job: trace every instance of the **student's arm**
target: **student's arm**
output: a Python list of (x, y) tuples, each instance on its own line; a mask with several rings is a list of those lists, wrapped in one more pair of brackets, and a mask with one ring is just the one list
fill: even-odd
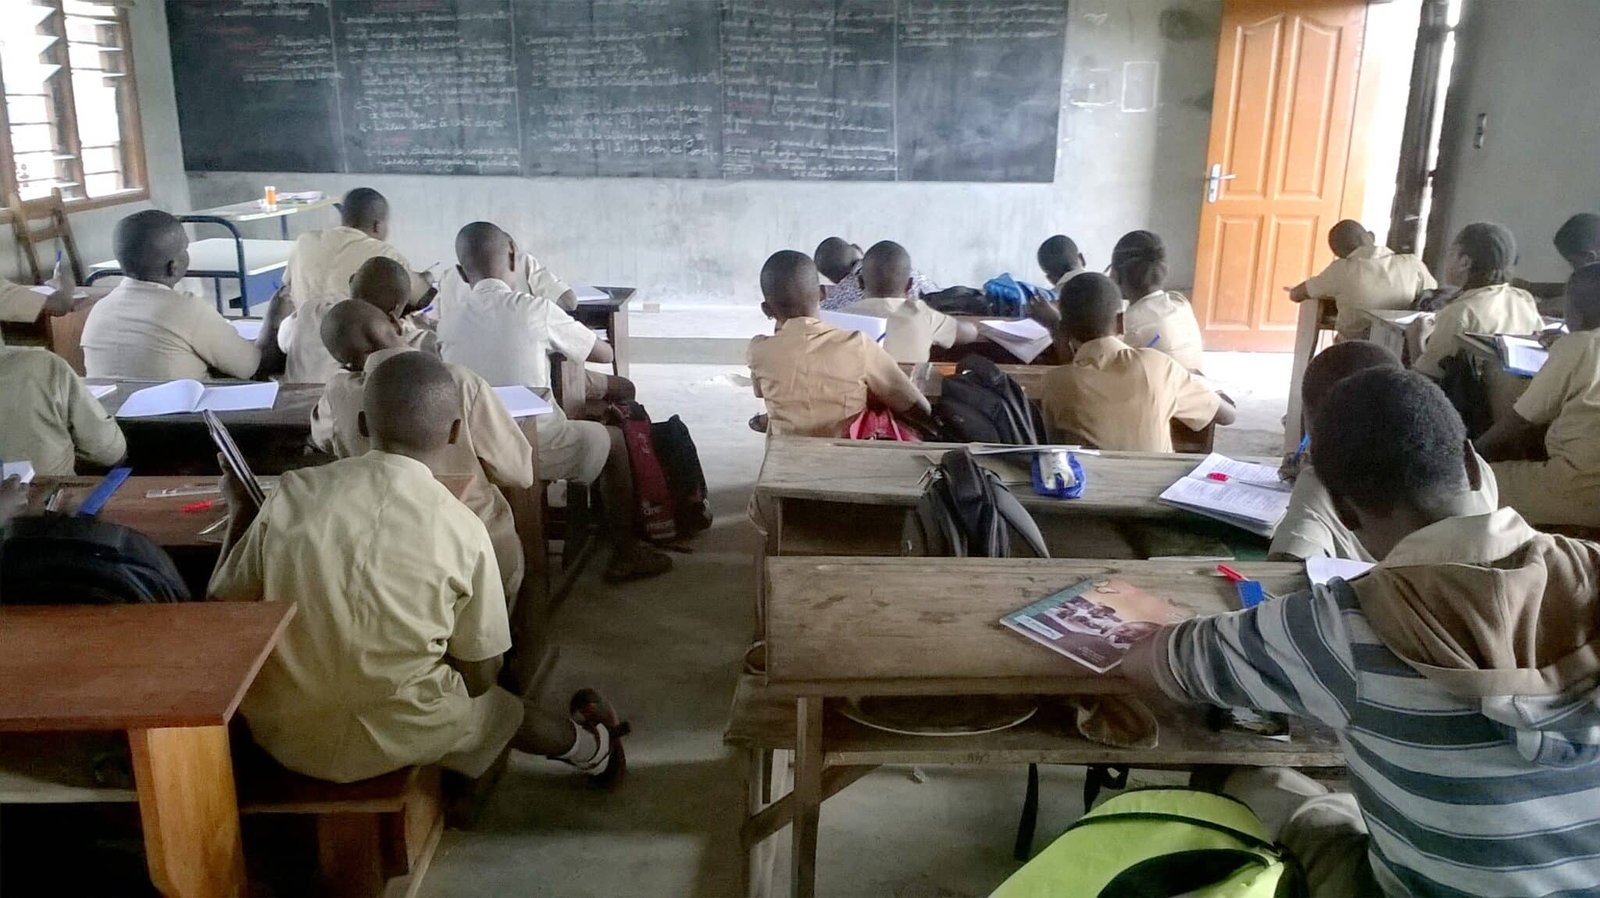
[(220, 314), (210, 309), (205, 309), (195, 316), (190, 339), (194, 351), (209, 367), (234, 378), (252, 379), (261, 366), (261, 353), (256, 344), (243, 338)]
[(497, 655), (493, 657), (474, 662), (462, 661), (450, 655), (445, 655), (444, 662), (461, 675), (468, 695), (475, 698), (488, 692), (496, 684), (503, 662), (502, 656)]
[[(260, 601), (266, 598), (264, 591), (263, 547), (270, 521), (253, 502), (240, 483), (224, 467), (220, 485), (229, 505), (228, 524), (208, 590), (210, 597), (224, 601)], [(269, 504), (274, 500), (275, 494), (266, 499)]]
[(611, 363), (615, 357), (614, 347), (596, 337), (585, 359), (586, 361), (600, 363)]
[(1217, 394), (1219, 401), (1216, 412), (1212, 420), (1213, 423), (1219, 426), (1230, 426), (1237, 420), (1237, 412), (1236, 407), (1228, 397)]
[(471, 569), (460, 573), (469, 588), (458, 597), (455, 607), (455, 625), (446, 647), (445, 662), (461, 674), (470, 695), (480, 695), (492, 688), (503, 656), (512, 647), (506, 601), (492, 545), (482, 523), (463, 507), (451, 509), (435, 526), (459, 531), (455, 534), (471, 545)]
[(533, 449), (517, 422), (483, 379), (476, 378), (467, 384), (468, 401), (465, 428), (471, 434), (472, 444), (488, 478), (497, 486), (509, 488), (527, 488), (533, 485)]
[(1432, 320), (1431, 328), (1423, 323), (1426, 319), (1420, 319), (1407, 328), (1416, 327), (1422, 345), (1419, 353), (1412, 365), (1413, 369), (1435, 380), (1442, 378), (1444, 374), (1443, 361), (1459, 352), (1459, 335), (1476, 328), (1463, 307), (1458, 304), (1452, 304), (1439, 311)]
[(23, 285), (0, 279), (0, 321), (31, 323), (39, 319), (49, 301), (53, 298)]
[(279, 330), (294, 310), (293, 302), (286, 283), (276, 291), (269, 301), (261, 330), (254, 342), (261, 357), (254, 379), (264, 380), (274, 375), (283, 373), (286, 367), (287, 356), (279, 341)]
[(556, 306), (550, 304), (544, 306), (546, 332), (552, 350), (560, 353), (569, 359), (608, 363), (614, 359), (613, 347), (599, 339), (596, 333)]
[(870, 343), (861, 335), (861, 342), (867, 347), (866, 384), (870, 393), (882, 402), (892, 411), (904, 413), (916, 410), (924, 414), (931, 414), (931, 406), (928, 400), (916, 387), (891, 356), (878, 343)]
[(61, 366), (67, 405), (67, 420), (76, 456), (93, 464), (109, 467), (126, 457), (126, 439), (115, 420), (69, 367), (63, 362)]
[(963, 345), (975, 342), (980, 339), (980, 334), (976, 323), (959, 319), (955, 319), (957, 329), (953, 345)]
[(1514, 410), (1496, 419), (1489, 429), (1473, 441), (1475, 450), (1487, 461), (1494, 462), (1524, 458), (1523, 448), (1531, 443), (1534, 437), (1541, 428)]
[(757, 357), (761, 346), (769, 337), (763, 335), (756, 335), (751, 341), (747, 348), (746, 359), (746, 364), (750, 371), (752, 390), (756, 398), (764, 399), (759, 373), (760, 365)]
[(311, 412), (310, 429), (310, 443), (322, 452), (335, 457), (339, 455), (337, 449), (335, 413), (325, 385), (323, 394)]
[(1581, 392), (1583, 386), (1592, 380), (1594, 367), (1600, 363), (1578, 341), (1566, 340), (1555, 343), (1550, 350), (1546, 363), (1531, 381), (1527, 389), (1516, 401), (1511, 411), (1495, 420), (1491, 427), (1473, 443), (1477, 451), (1486, 460), (1492, 462), (1526, 457), (1527, 448), (1534, 443), (1539, 431), (1556, 420), (1570, 395)]
[(527, 270), (529, 292), (549, 299), (568, 312), (576, 310), (578, 306), (577, 296), (573, 288), (540, 263), (538, 259), (530, 254), (524, 254), (523, 263)]
[(1170, 417), (1178, 421), (1191, 430), (1200, 431), (1213, 424), (1224, 426), (1232, 424), (1236, 418), (1236, 409), (1229, 399), (1209, 388), (1179, 363), (1164, 355), (1159, 357), (1166, 367), (1170, 394), (1174, 397)]

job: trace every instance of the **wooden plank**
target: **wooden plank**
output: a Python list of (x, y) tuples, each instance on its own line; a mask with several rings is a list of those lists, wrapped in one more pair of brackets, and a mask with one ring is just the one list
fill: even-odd
[(816, 859), (820, 810), (823, 794), (823, 701), (819, 698), (800, 698), (796, 703), (795, 779), (791, 795), (792, 813), (791, 898), (812, 898), (816, 893)]
[[(1200, 615), (1220, 613), (1237, 607), (1234, 590), (1212, 564), (1189, 561), (1107, 561), (1054, 559), (776, 558), (766, 560), (768, 681), (801, 694), (844, 695), (868, 694), (1055, 693), (1116, 689), (1123, 681), (1114, 673), (1100, 676), (1001, 627), (998, 619), (1028, 603), (1088, 577), (1119, 577)], [(1238, 563), (1239, 570), (1262, 581), (1269, 593), (1283, 595), (1308, 586), (1299, 563)]]
[(165, 895), (177, 898), (213, 898), (242, 895), (247, 884), (226, 725), (185, 728), (135, 729), (129, 735), (151, 882)]
[[(257, 475), (276, 474), (290, 469), (328, 462), (332, 458), (309, 447), (311, 412), (324, 390), (321, 384), (282, 384), (272, 409), (218, 413)], [(216, 470), (215, 450), (201, 415), (181, 414), (117, 420), (128, 442), (128, 464), (142, 475), (214, 474)], [(132, 393), (158, 382), (90, 379), (89, 384), (116, 384), (118, 389), (100, 401), (113, 416)], [(216, 381), (222, 384), (237, 384), (241, 381)]]
[(0, 681), (8, 685), (0, 694), (0, 731), (75, 731), (224, 726), (295, 612), (291, 602), (191, 603), (113, 606), (12, 606), (0, 608)]

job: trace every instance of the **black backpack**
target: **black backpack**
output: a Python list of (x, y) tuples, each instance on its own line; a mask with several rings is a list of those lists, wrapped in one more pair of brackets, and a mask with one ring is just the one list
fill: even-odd
[(1045, 430), (1042, 417), (1029, 401), (1018, 383), (1000, 370), (992, 360), (972, 354), (961, 361), (953, 375), (943, 380), (940, 395), (933, 409), (941, 440), (948, 442), (1020, 445), (1039, 445), (1044, 443)]
[(159, 545), (143, 534), (123, 526), (86, 516), (46, 514), (18, 517), (0, 532), (0, 600), (7, 604), (129, 604), (184, 601), (190, 598), (189, 590), (172, 559)]
[(903, 556), (964, 557), (1013, 557), (1014, 538), (1019, 538), (1033, 557), (1049, 558), (1042, 535), (1030, 514), (994, 473), (978, 465), (968, 450), (960, 448), (947, 451), (932, 473), (931, 481), (914, 508), (907, 515), (903, 529), (901, 549)]
[(977, 315), (984, 316), (996, 314), (993, 303), (983, 291), (969, 287), (957, 286), (931, 293), (923, 294), (921, 298), (930, 308), (948, 315)]
[(675, 414), (668, 421), (652, 423), (651, 433), (656, 455), (673, 499), (678, 538), (708, 529), (712, 525), (713, 517), (708, 504), (708, 490), (696, 447), (687, 427)]

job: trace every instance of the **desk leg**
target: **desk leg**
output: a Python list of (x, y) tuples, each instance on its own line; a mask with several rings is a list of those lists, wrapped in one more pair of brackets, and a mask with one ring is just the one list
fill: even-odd
[(244, 894), (246, 878), (235, 785), (226, 726), (132, 730), (128, 733), (150, 874), (154, 885), (168, 898), (217, 898)]
[(1299, 303), (1296, 336), (1285, 426), (1284, 452), (1289, 453), (1297, 450), (1303, 431), (1301, 401), (1301, 387), (1306, 369), (1315, 351), (1319, 335), (1320, 301), (1311, 299)]
[(529, 417), (520, 422), (521, 430), (534, 449), (532, 460), (533, 484), (530, 488), (505, 490), (524, 557), (523, 576), (520, 588), (509, 609), (514, 651), (512, 676), (519, 695), (528, 695), (554, 663), (555, 645), (548, 628), (551, 615), (548, 544), (543, 513), (544, 485), (541, 481), (537, 448), (537, 418)]
[(797, 721), (794, 783), (792, 791), (793, 807), (790, 893), (793, 898), (813, 898), (816, 893), (816, 861), (820, 808), (823, 796), (823, 699), (819, 697), (797, 698)]
[(614, 351), (613, 369), (616, 375), (623, 378), (630, 378), (629, 327), (629, 312), (626, 306), (611, 312), (608, 329)]

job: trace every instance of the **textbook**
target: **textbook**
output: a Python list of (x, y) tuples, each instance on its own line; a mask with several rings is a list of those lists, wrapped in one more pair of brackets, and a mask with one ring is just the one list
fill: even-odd
[(977, 328), (988, 340), (1001, 346), (1025, 364), (1029, 364), (1053, 344), (1053, 338), (1049, 330), (1033, 319), (1000, 320), (981, 320)]
[(1122, 580), (1089, 578), (1043, 598), (1001, 618), (1002, 625), (1098, 673), (1104, 673), (1118, 666), (1133, 644), (1165, 625), (1179, 622), (1193, 616), (1193, 612), (1176, 606)]
[(824, 310), (818, 315), (821, 320), (842, 330), (852, 330), (861, 332), (874, 341), (881, 342), (887, 334), (887, 319), (871, 316)]
[(1216, 519), (1264, 537), (1270, 538), (1287, 511), (1292, 487), (1278, 477), (1276, 469), (1270, 466), (1233, 460), (1212, 452), (1193, 471), (1181, 478), (1160, 495), (1158, 501)]
[(492, 392), (499, 398), (513, 418), (521, 418), (545, 415), (553, 412), (553, 405), (525, 386), (492, 387)]
[(1540, 371), (1548, 360), (1550, 352), (1535, 339), (1508, 335), (1497, 335), (1493, 338), (1496, 351), (1505, 369), (1512, 373), (1531, 378)]
[(195, 380), (180, 379), (139, 390), (131, 394), (115, 414), (119, 418), (134, 418), (207, 411), (219, 412), (269, 409), (274, 407), (279, 388), (278, 382), (249, 383), (223, 386), (207, 386)]

